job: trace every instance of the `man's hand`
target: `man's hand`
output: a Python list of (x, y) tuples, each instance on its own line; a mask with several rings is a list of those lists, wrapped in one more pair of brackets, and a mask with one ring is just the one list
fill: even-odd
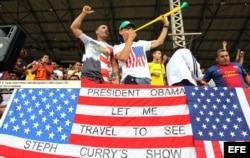
[(132, 41), (136, 38), (137, 35), (135, 31), (136, 30), (130, 29), (127, 31), (125, 32), (128, 33), (128, 39)]
[(208, 86), (208, 83), (206, 81), (202, 80), (196, 80), (196, 81), (199, 87), (200, 86)]
[(164, 26), (169, 26), (169, 22), (167, 17), (163, 16), (162, 17), (161, 21), (163, 22)]
[(222, 42), (223, 48), (225, 51), (227, 47), (227, 41), (224, 41)]
[(159, 77), (161, 74), (162, 73), (156, 72), (152, 72), (151, 75)]
[(93, 10), (92, 9), (90, 6), (87, 5), (85, 5), (82, 10), (83, 13), (87, 14), (91, 14), (95, 11)]

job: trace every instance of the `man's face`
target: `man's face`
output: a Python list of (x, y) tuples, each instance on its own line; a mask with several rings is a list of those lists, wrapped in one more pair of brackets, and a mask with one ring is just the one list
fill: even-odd
[(18, 80), (18, 78), (16, 74), (14, 73), (8, 73), (8, 78), (6, 79), (11, 80)]
[(58, 66), (56, 62), (51, 62), (52, 67), (53, 67), (55, 70)]
[(45, 55), (41, 58), (42, 63), (47, 64), (49, 61), (49, 56)]
[(76, 62), (74, 66), (75, 70), (81, 70), (82, 64), (80, 62)]
[(220, 65), (228, 65), (230, 63), (230, 59), (229, 55), (227, 51), (223, 51), (219, 53), (218, 54), (216, 58), (217, 63)]
[(119, 34), (124, 38), (122, 39), (127, 39), (130, 31), (131, 30), (135, 29), (131, 26), (128, 26), (124, 28), (119, 31)]
[(107, 39), (109, 35), (109, 31), (108, 26), (104, 25), (100, 25), (96, 31), (96, 35), (101, 38), (103, 39)]
[(160, 60), (161, 60), (161, 51), (158, 51), (154, 53), (153, 56), (155, 59)]

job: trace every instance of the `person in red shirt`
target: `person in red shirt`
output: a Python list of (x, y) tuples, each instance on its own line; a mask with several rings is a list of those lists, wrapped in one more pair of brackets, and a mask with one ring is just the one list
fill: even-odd
[(35, 74), (34, 80), (50, 80), (51, 75), (53, 72), (53, 68), (50, 64), (49, 66), (49, 56), (45, 54), (44, 54), (40, 61), (38, 61), (38, 63), (34, 65), (33, 65), (32, 69), (32, 73)]

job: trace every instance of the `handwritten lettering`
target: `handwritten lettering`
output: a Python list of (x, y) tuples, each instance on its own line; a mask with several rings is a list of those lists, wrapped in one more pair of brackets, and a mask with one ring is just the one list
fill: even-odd
[(115, 158), (113, 157), (127, 158), (127, 152), (129, 152), (125, 149), (108, 149), (92, 148), (82, 147), (80, 151), (80, 155), (84, 157), (95, 158)]
[(157, 115), (157, 107), (151, 107), (149, 108), (143, 108), (143, 115)]
[(31, 140), (27, 140), (25, 143), (24, 147), (25, 149), (29, 149), (39, 151), (44, 151), (54, 153), (56, 152), (58, 145), (58, 144), (43, 142)]
[(147, 129), (144, 127), (136, 127), (132, 128), (135, 130), (135, 136), (141, 135), (139, 136), (145, 136), (147, 133)]
[(128, 112), (130, 108), (112, 108), (112, 113), (110, 114), (115, 115), (128, 115)]
[(110, 136), (117, 136), (117, 134), (115, 132), (114, 128), (109, 126), (96, 126), (98, 127), (94, 126), (84, 125), (79, 125), (83, 128), (81, 128), (81, 133), (95, 135)]
[(128, 96), (139, 96), (139, 91), (141, 90), (137, 89), (130, 89), (132, 90), (124, 89), (125, 90), (119, 89), (88, 89), (87, 94), (93, 96), (125, 96), (123, 97)]
[(165, 129), (164, 134), (167, 135), (184, 135), (185, 133), (185, 126), (167, 126), (163, 129)]
[(150, 93), (152, 97), (153, 96), (171, 96), (180, 95), (184, 95), (185, 93), (185, 92), (184, 88), (167, 88), (165, 89), (152, 89)]
[(146, 158), (181, 158), (181, 149), (163, 149), (155, 150), (149, 149), (147, 150), (146, 151)]

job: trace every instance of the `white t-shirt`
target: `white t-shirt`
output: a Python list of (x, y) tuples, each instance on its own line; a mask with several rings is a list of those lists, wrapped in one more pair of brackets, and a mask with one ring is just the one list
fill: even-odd
[[(150, 51), (151, 41), (145, 41), (141, 40), (137, 42), (133, 42), (131, 49), (131, 52), (127, 61), (125, 62), (119, 60), (119, 65), (122, 69), (122, 74), (121, 83), (125, 79), (127, 75), (130, 75), (134, 77), (143, 78), (147, 78), (151, 79), (151, 76), (149, 71), (146, 53), (146, 51)], [(125, 45), (125, 43), (123, 43), (119, 45), (115, 45), (113, 49), (114, 55), (115, 55), (123, 49)]]
[(197, 85), (195, 79), (200, 80), (201, 80), (203, 76), (201, 71), (200, 69), (200, 65), (196, 60), (189, 49), (183, 48), (177, 50), (170, 59), (166, 66), (167, 70), (167, 75), (168, 85), (172, 85), (176, 83), (178, 83), (185, 79), (186, 79), (191, 83), (195, 85)]
[(10, 94), (2, 94), (3, 101), (0, 103), (0, 107), (1, 107), (8, 104), (12, 95), (12, 93)]
[[(85, 76), (98, 78), (102, 78), (105, 80), (103, 81), (108, 81), (109, 74), (110, 56), (112, 56), (113, 55), (111, 49), (112, 51), (112, 46), (105, 42), (101, 41), (97, 41), (83, 33), (82, 33), (79, 38), (84, 43), (85, 49), (85, 53), (83, 58), (82, 56), (82, 60), (84, 60), (84, 65), (82, 70), (83, 74), (81, 75)], [(104, 55), (104, 54), (101, 50), (105, 48), (107, 48), (111, 51), (109, 55)]]
[[(53, 72), (55, 76), (60, 77), (58, 76), (63, 77), (63, 72), (59, 70), (54, 70)], [(54, 80), (52, 76), (51, 75), (51, 80)]]

